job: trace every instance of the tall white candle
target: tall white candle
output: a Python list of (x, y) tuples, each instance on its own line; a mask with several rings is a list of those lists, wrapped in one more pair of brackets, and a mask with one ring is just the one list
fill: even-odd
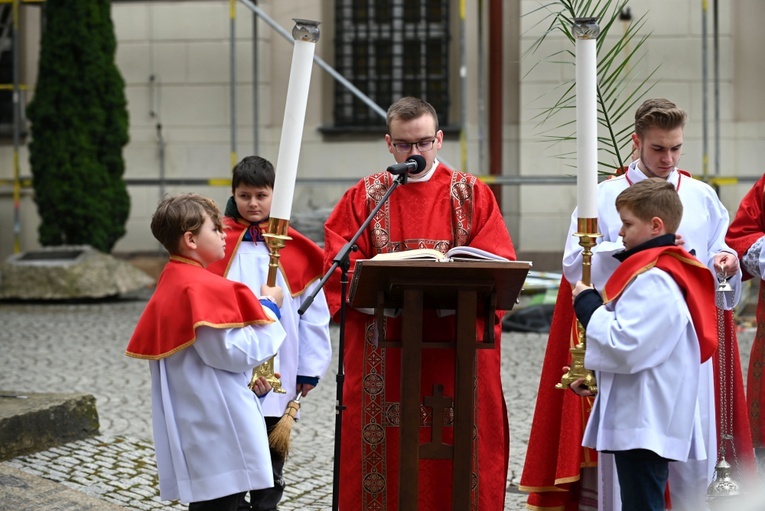
[(576, 111), (577, 149), (577, 214), (579, 218), (597, 218), (597, 206), (596, 202), (597, 184), (597, 92), (596, 85), (597, 77), (596, 38), (599, 32), (595, 19), (575, 20), (574, 34), (576, 38)]
[(280, 142), (275, 171), (275, 179), (270, 217), (285, 220), (290, 220), (300, 150), (301, 146), (313, 60), (318, 33), (317, 22), (305, 20), (294, 20), (299, 24), (315, 24), (308, 28), (315, 28), (315, 38), (308, 40), (299, 39), (294, 29), (292, 36), (296, 36), (290, 73)]

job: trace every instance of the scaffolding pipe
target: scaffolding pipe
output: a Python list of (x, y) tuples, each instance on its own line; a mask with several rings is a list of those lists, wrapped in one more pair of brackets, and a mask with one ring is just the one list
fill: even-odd
[(157, 145), (157, 153), (159, 161), (159, 201), (165, 197), (166, 188), (165, 187), (166, 174), (165, 169), (165, 144), (160, 116), (161, 107), (160, 100), (160, 92), (157, 75), (151, 74), (149, 78), (150, 104), (150, 109), (149, 116), (156, 120), (155, 125)]
[[(366, 104), (383, 119), (387, 119), (387, 112), (383, 109), (345, 78), (341, 75), (318, 56), (314, 55), (313, 61), (350, 91), (354, 95)], [(294, 40), (291, 34), (272, 19), (261, 9), (249, 0), (242, 0), (242, 3), (254, 12), (278, 33), (288, 41), (294, 45)]]
[[(503, 154), (502, 149), (503, 135), (503, 37), (502, 0), (490, 0), (489, 9), (489, 75), (489, 102), (490, 106), (489, 117), (489, 175), (502, 175)], [(491, 187), (500, 209), (502, 208), (502, 198), (501, 187), (493, 185)]]
[[(370, 98), (339, 73), (322, 59), (314, 54), (312, 61), (325, 71), (344, 87), (368, 106), (384, 120), (387, 120), (387, 112), (378, 105)], [(250, 0), (241, 0), (244, 5), (248, 7), (285, 39), (294, 45), (294, 39), (291, 34), (272, 19), (261, 9)], [(455, 168), (439, 154), (438, 160), (450, 168)], [(502, 0), (495, 0), (498, 3)], [(499, 195), (496, 199), (500, 200)]]
[(13, 164), (14, 186), (13, 191), (14, 213), (14, 244), (13, 249), (14, 253), (20, 253), (20, 236), (21, 232), (20, 209), (20, 192), (21, 186), (20, 179), (19, 158), (20, 136), (20, 101), (19, 78), (19, 39), (18, 35), (19, 29), (19, 0), (14, 0), (12, 6), (12, 21), (13, 67), (12, 71), (13, 75), (12, 109), (13, 109)]
[(466, 46), (466, 0), (460, 0), (459, 6), (460, 24), (460, 82), (461, 86), (460, 93), (461, 130), (460, 137), (461, 171), (467, 171), (467, 75)]
[(714, 111), (715, 133), (715, 158), (714, 175), (719, 177), (720, 165), (720, 98), (719, 53), (719, 19), (718, 0), (714, 0), (713, 23), (714, 45), (713, 55), (714, 61)]
[(230, 104), (231, 134), (231, 146), (230, 150), (231, 158), (231, 169), (237, 163), (236, 148), (236, 56), (235, 33), (236, 11), (236, 0), (230, 0)]
[(253, 13), (253, 25), (252, 29), (253, 33), (253, 42), (252, 46), (253, 58), (253, 67), (252, 90), (253, 110), (253, 154), (256, 155), (260, 154), (259, 145), (259, 89), (259, 67), (258, 44), (258, 17), (256, 13)]
[(478, 108), (478, 155), (479, 169), (483, 169), (486, 165), (485, 150), (485, 131), (486, 107), (484, 99), (485, 95), (484, 60), (484, 47), (485, 43), (483, 33), (484, 8), (482, 0), (478, 0), (477, 7), (478, 11), (477, 22), (477, 34), (478, 46), (477, 70)]
[(701, 32), (702, 46), (702, 175), (705, 180), (708, 176), (709, 167), (708, 144), (708, 73), (707, 40), (708, 36), (707, 29), (707, 18), (708, 4), (707, 0), (702, 0), (702, 28)]

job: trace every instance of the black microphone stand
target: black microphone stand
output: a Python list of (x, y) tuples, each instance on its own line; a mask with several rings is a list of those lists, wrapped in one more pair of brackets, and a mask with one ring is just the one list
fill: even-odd
[(333, 259), (333, 264), (322, 278), (318, 285), (298, 310), (299, 314), (303, 315), (313, 302), (317, 293), (321, 290), (338, 267), (341, 269), (340, 313), (338, 355), (338, 370), (336, 378), (337, 387), (336, 394), (335, 438), (333, 474), (333, 495), (332, 510), (337, 511), (339, 505), (341, 441), (342, 412), (346, 408), (343, 403), (345, 320), (346, 312), (346, 300), (348, 281), (348, 271), (350, 267), (350, 252), (358, 250), (356, 242), (367, 228), (374, 217), (385, 203), (394, 190), (401, 184), (406, 184), (408, 175), (406, 171), (398, 175), (377, 205), (369, 215), (350, 241), (346, 243)]

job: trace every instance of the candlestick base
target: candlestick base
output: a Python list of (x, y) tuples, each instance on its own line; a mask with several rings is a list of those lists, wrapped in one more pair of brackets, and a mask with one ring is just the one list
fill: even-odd
[[(584, 365), (584, 360), (586, 348), (586, 333), (581, 323), (577, 321), (577, 344), (570, 349), (571, 361), (568, 372), (562, 376), (560, 383), (556, 384), (555, 389), (566, 389), (577, 380), (582, 379), (582, 384), (590, 391), (597, 393), (597, 383), (593, 372), (586, 369)], [(583, 247), (582, 258), (582, 282), (587, 285), (591, 285), (591, 269), (592, 249), (596, 244), (596, 238), (603, 236), (598, 231), (597, 218), (577, 218), (577, 232), (573, 235), (579, 237), (579, 245)]]
[(597, 383), (593, 372), (586, 369), (584, 365), (585, 349), (585, 333), (581, 323), (577, 322), (578, 336), (579, 341), (574, 347), (570, 349), (571, 357), (571, 363), (567, 372), (562, 377), (560, 383), (556, 384), (555, 389), (565, 389), (578, 380), (583, 380), (582, 384), (589, 390), (597, 394)]
[(253, 369), (251, 380), (248, 386), (252, 390), (255, 381), (262, 376), (266, 378), (271, 387), (273, 392), (283, 394), (287, 392), (282, 387), (280, 379), (276, 377), (274, 368), (275, 362), (275, 357), (271, 357), (267, 361)]

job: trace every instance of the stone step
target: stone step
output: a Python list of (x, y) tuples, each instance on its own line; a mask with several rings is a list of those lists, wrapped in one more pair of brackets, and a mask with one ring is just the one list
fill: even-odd
[(68, 488), (65, 485), (32, 475), (21, 470), (12, 467), (5, 463), (0, 463), (0, 511), (28, 511), (51, 510), (84, 511), (124, 511), (126, 508), (88, 495)]
[(95, 401), (95, 397), (89, 394), (73, 393), (64, 394), (48, 393), (28, 393), (0, 390), (0, 460), (5, 460), (21, 455), (39, 451), (58, 445), (98, 434), (99, 424)]

